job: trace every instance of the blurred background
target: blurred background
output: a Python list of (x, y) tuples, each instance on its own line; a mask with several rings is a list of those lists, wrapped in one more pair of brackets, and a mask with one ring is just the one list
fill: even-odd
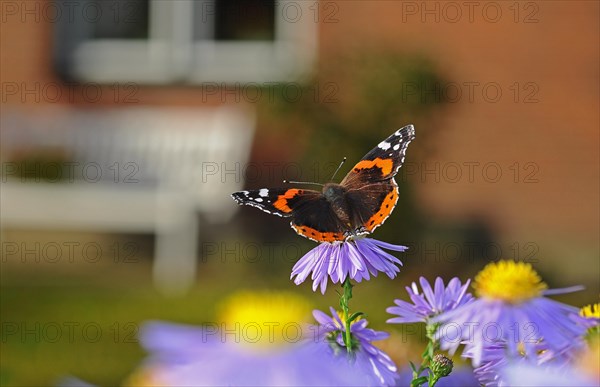
[(407, 123), (415, 124), (417, 137), (408, 149), (406, 163), (397, 177), (401, 198), (393, 214), (375, 234), (376, 239), (409, 246), (399, 278), (379, 278), (356, 286), (353, 307), (368, 314), (372, 328), (396, 332), (386, 348), (400, 364), (419, 355), (419, 335), (407, 336), (386, 325), (385, 307), (404, 294), (404, 287), (420, 276), (469, 279), (488, 262), (504, 258), (531, 262), (552, 288), (583, 284), (586, 290), (559, 299), (577, 306), (597, 302), (600, 291), (599, 232), (599, 3), (586, 1), (519, 2), (293, 1), (34, 0), (2, 2), (0, 43), (1, 113), (1, 347), (0, 384), (5, 385), (50, 385), (66, 374), (104, 385), (120, 384), (145, 355), (136, 337), (141, 322), (154, 318), (194, 324), (214, 321), (223, 299), (242, 290), (294, 291), (316, 308), (338, 305), (335, 285), (323, 296), (312, 292), (308, 283), (296, 287), (288, 278), (293, 264), (315, 244), (294, 234), (285, 220), (234, 203), (228, 195), (235, 190), (282, 186), (282, 179), (326, 182), (344, 156), (349, 157), (343, 173), (384, 138)]

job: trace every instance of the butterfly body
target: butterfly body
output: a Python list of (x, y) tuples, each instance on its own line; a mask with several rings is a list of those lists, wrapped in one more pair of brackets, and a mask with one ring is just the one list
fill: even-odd
[(357, 236), (371, 233), (388, 218), (395, 206), (398, 199), (398, 186), (393, 178), (404, 161), (405, 153), (409, 143), (414, 139), (414, 126), (408, 125), (399, 130), (380, 143), (359, 161), (339, 184), (331, 182), (324, 185), (321, 192), (312, 190), (295, 188), (271, 189), (264, 188), (259, 190), (234, 192), (231, 197), (240, 204), (254, 206), (268, 213), (284, 217), (292, 217), (291, 226), (298, 234), (318, 242), (330, 242), (343, 241)]
[(323, 195), (328, 202), (336, 216), (340, 219), (341, 223), (350, 227), (352, 225), (351, 220), (351, 208), (349, 205), (346, 197), (347, 191), (342, 185), (334, 183), (328, 183), (324, 185), (322, 192)]

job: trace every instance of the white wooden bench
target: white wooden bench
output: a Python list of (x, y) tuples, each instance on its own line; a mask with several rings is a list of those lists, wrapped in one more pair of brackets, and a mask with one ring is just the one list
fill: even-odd
[[(135, 108), (121, 109), (49, 111), (31, 115), (21, 111), (4, 112), (0, 122), (2, 139), (2, 179), (0, 193), (0, 229), (54, 229), (99, 232), (152, 233), (156, 234), (153, 273), (156, 286), (165, 294), (177, 294), (186, 291), (196, 280), (197, 246), (199, 228), (198, 215), (202, 213), (209, 222), (227, 222), (238, 208), (228, 195), (243, 187), (243, 165), (247, 162), (254, 129), (253, 112), (232, 108), (183, 109), (175, 108)], [(25, 182), (16, 175), (19, 165), (11, 162), (18, 152), (57, 148), (63, 150), (71, 163), (62, 181), (54, 183), (43, 180)], [(237, 168), (238, 173), (226, 173)], [(98, 178), (98, 169), (103, 177)]]

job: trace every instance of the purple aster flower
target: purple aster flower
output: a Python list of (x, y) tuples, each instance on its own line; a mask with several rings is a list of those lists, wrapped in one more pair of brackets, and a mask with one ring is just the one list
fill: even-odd
[(387, 312), (399, 316), (387, 320), (388, 323), (407, 323), (424, 322), (428, 323), (431, 318), (443, 312), (446, 312), (467, 304), (473, 300), (472, 295), (466, 291), (471, 280), (469, 280), (463, 285), (457, 277), (451, 279), (446, 288), (442, 279), (437, 276), (433, 290), (426, 278), (420, 277), (419, 281), (422, 289), (422, 293), (420, 293), (417, 285), (414, 281), (411, 287), (405, 287), (413, 304), (397, 299), (394, 301), (397, 306), (387, 308)]
[(362, 377), (363, 383), (367, 385), (394, 385), (398, 376), (395, 364), (387, 354), (372, 344), (372, 341), (382, 340), (390, 337), (388, 333), (367, 328), (368, 321), (360, 318), (351, 323), (350, 330), (354, 346), (349, 353), (343, 338), (346, 331), (345, 325), (340, 317), (334, 309), (330, 308), (331, 316), (319, 310), (313, 311), (313, 315), (319, 324), (316, 328), (314, 341), (329, 348), (330, 356), (345, 357), (350, 362), (351, 368), (357, 370)]
[(488, 264), (475, 278), (474, 287), (479, 298), (467, 304), (434, 317), (431, 322), (441, 324), (435, 335), (435, 339), (439, 341), (441, 349), (454, 353), (460, 344), (465, 344), (465, 351), (470, 354), (476, 367), (481, 364), (486, 350), (494, 345), (505, 345), (509, 356), (523, 355), (529, 357), (534, 356), (540, 345), (551, 353), (558, 354), (568, 354), (584, 345), (582, 338), (586, 330), (576, 308), (548, 299), (545, 295), (565, 293), (580, 290), (580, 286), (566, 289), (548, 290), (546, 285), (528, 263), (508, 261)]
[(341, 242), (323, 242), (306, 254), (294, 265), (290, 278), (296, 277), (293, 282), (298, 285), (305, 281), (310, 273), (313, 281), (313, 292), (320, 284), (320, 290), (324, 295), (327, 285), (328, 276), (333, 283), (343, 283), (347, 277), (359, 283), (364, 279), (369, 280), (371, 275), (377, 276), (378, 272), (383, 272), (393, 279), (399, 271), (398, 265), (402, 265), (402, 261), (382, 249), (404, 252), (408, 247), (388, 243), (369, 238), (360, 237)]
[[(238, 342), (232, 332), (217, 332), (199, 327), (168, 323), (151, 322), (144, 325), (141, 330), (141, 342), (144, 348), (150, 352), (150, 356), (140, 370), (130, 378), (130, 385), (179, 386), (212, 386), (216, 385), (241, 386), (340, 386), (357, 386), (381, 384), (374, 376), (375, 368), (368, 369), (365, 365), (370, 365), (370, 361), (376, 361), (378, 353), (374, 346), (368, 347), (374, 354), (369, 353), (357, 356), (356, 363), (363, 367), (357, 367), (344, 356), (334, 352), (328, 343), (305, 340), (297, 343), (284, 345), (274, 345), (258, 348)], [(374, 335), (365, 330), (361, 340)]]

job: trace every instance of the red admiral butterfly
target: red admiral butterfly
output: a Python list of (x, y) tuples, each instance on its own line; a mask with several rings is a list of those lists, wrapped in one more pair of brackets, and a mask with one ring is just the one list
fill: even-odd
[(298, 188), (282, 189), (265, 189), (235, 192), (231, 195), (237, 203), (256, 207), (268, 213), (284, 217), (292, 217), (291, 226), (298, 234), (318, 242), (327, 242), (342, 241), (355, 236), (371, 233), (389, 217), (398, 200), (398, 187), (394, 177), (403, 163), (408, 145), (415, 137), (414, 125), (406, 125), (380, 143), (360, 160), (340, 183), (328, 183), (323, 186), (322, 192)]

